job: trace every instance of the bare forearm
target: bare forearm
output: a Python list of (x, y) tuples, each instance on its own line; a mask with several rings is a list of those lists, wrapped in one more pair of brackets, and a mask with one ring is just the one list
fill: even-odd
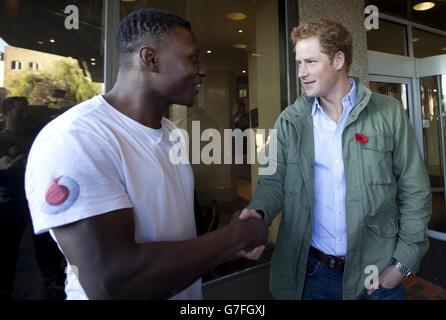
[(68, 225), (54, 229), (55, 235), (70, 264), (77, 267), (79, 280), (87, 295), (91, 299), (155, 299), (168, 298), (192, 284), (207, 271), (218, 264), (236, 255), (240, 250), (253, 248), (265, 242), (267, 234), (266, 223), (259, 219), (238, 220), (238, 215), (227, 226), (197, 238), (181, 241), (161, 242), (155, 241), (142, 244), (135, 243), (134, 238), (133, 218), (128, 209), (84, 220)]
[(169, 298), (198, 280), (202, 275), (217, 265), (235, 256), (237, 252), (243, 248), (243, 243), (239, 243), (229, 234), (230, 230), (227, 226), (216, 231), (187, 241), (169, 242), (155, 242), (139, 245), (133, 255), (133, 260), (127, 264), (125, 272), (120, 272), (111, 284), (110, 295), (112, 299), (130, 299), (134, 298), (159, 299)]

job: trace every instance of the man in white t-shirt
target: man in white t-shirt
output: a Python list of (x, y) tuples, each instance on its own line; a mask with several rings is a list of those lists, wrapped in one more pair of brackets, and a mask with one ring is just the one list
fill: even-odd
[(142, 9), (133, 13), (121, 22), (116, 39), (120, 60), (118, 79), (112, 90), (103, 96), (97, 96), (74, 107), (53, 121), (40, 132), (31, 149), (26, 172), (26, 191), (36, 234), (50, 231), (68, 261), (66, 293), (68, 299), (198, 299), (202, 298), (200, 276), (220, 263), (239, 254), (255, 260), (262, 251), (267, 232), (266, 224), (260, 219), (234, 219), (226, 227), (196, 238), (193, 197), (194, 181), (191, 167), (185, 164), (175, 165), (168, 158), (174, 142), (169, 141), (169, 134), (176, 127), (163, 116), (170, 104), (193, 105), (205, 73), (200, 64), (200, 50), (186, 20), (167, 12), (150, 9)]

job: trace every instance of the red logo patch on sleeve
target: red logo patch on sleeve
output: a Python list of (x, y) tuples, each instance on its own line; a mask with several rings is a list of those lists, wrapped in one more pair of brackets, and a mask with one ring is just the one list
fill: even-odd
[(59, 177), (52, 183), (46, 194), (45, 199), (48, 204), (53, 205), (59, 205), (63, 203), (69, 196), (70, 192), (68, 188), (64, 186), (59, 184), (59, 181), (61, 177)]
[(68, 176), (60, 176), (53, 180), (48, 189), (45, 195), (45, 200), (42, 206), (42, 211), (48, 214), (56, 214), (64, 211), (71, 207), (75, 203), (79, 196), (80, 188), (78, 182), (72, 178)]

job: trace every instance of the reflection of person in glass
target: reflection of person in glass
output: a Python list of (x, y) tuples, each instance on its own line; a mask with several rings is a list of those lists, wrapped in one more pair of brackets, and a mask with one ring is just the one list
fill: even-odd
[[(187, 21), (171, 13), (150, 9), (141, 9), (124, 18), (119, 27), (117, 38), (117, 46), (120, 56), (118, 77), (113, 89), (103, 96), (97, 96), (72, 108), (48, 124), (38, 135), (30, 153), (26, 174), (26, 188), (35, 231), (39, 233), (50, 230), (69, 262), (66, 289), (68, 299), (198, 299), (202, 297), (200, 277), (221, 262), (241, 254), (249, 258), (258, 258), (256, 247), (265, 242), (267, 231), (266, 224), (258, 219), (239, 220), (238, 215), (226, 226), (197, 238), (194, 217), (194, 182), (190, 164), (175, 165), (169, 161), (169, 152), (175, 143), (169, 140), (170, 133), (177, 127), (163, 116), (172, 104), (192, 106), (200, 89), (205, 73), (200, 61), (201, 51)], [(246, 253), (242, 249), (253, 249)]]
[(406, 299), (402, 282), (404, 278), (418, 270), (422, 258), (428, 249), (427, 226), (431, 213), (431, 193), (429, 179), (411, 126), (401, 104), (393, 98), (372, 92), (356, 79), (347, 77), (352, 57), (352, 37), (343, 26), (330, 20), (320, 20), (303, 24), (291, 32), (299, 69), (299, 77), (306, 93), (282, 112), (276, 123), (278, 145), (276, 174), (269, 176), (262, 176), (249, 207), (242, 212), (243, 217), (263, 215), (268, 224), (283, 209), (282, 217), (271, 268), (271, 291), (276, 298), (289, 299)]
[(245, 104), (240, 99), (238, 102), (233, 105), (232, 109), (233, 129), (241, 129), (242, 131), (248, 128), (249, 128), (249, 117), (247, 113), (245, 111)]
[[(28, 107), (28, 103), (26, 97), (9, 97), (2, 102), (2, 113), (5, 119), (5, 127), (0, 133), (0, 210), (0, 224), (2, 228), (0, 235), (0, 250), (4, 256), (0, 265), (0, 299), (9, 299), (13, 289), (13, 283), (20, 243), (25, 228), (29, 222), (29, 214), (23, 185), (26, 159), (33, 138), (26, 125), (25, 117)], [(58, 290), (58, 286), (62, 285), (64, 281), (62, 264), (63, 258), (52, 239), (47, 234), (32, 237), (37, 260), (44, 282), (45, 298), (52, 299), (63, 298), (63, 290)]]
[(19, 154), (18, 147), (17, 145), (13, 144), (11, 145), (10, 145), (8, 149), (8, 153), (0, 158), (0, 170), (6, 170), (15, 167), (20, 166), (24, 159), (24, 154)]

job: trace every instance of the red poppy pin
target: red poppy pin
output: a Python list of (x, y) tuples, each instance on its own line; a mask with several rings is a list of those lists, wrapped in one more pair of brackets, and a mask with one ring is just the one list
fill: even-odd
[(364, 135), (360, 133), (355, 133), (355, 138), (359, 143), (364, 144), (368, 142), (368, 138)]

